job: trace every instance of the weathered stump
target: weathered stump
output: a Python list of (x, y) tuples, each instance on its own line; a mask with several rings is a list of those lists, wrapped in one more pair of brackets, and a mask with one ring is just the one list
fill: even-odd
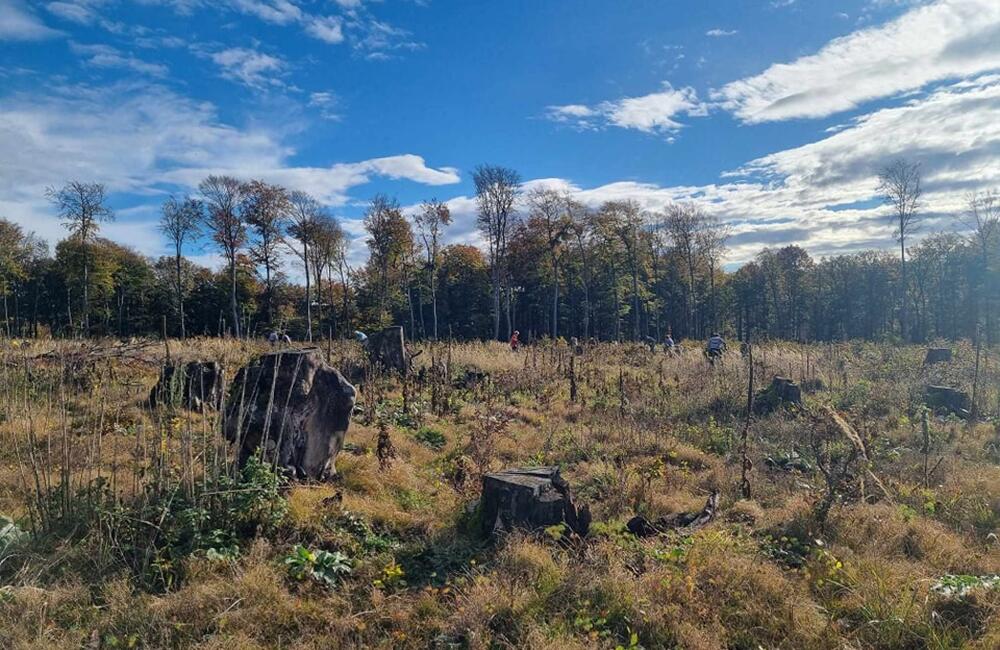
[(961, 417), (969, 417), (971, 401), (968, 393), (952, 387), (933, 385), (928, 385), (925, 389), (925, 405), (936, 413), (953, 413)]
[(643, 517), (638, 515), (632, 518), (626, 525), (627, 530), (636, 536), (645, 537), (662, 533), (671, 530), (681, 530), (689, 533), (697, 530), (711, 522), (715, 518), (718, 508), (719, 492), (715, 491), (710, 495), (703, 509), (696, 511), (675, 513), (660, 518), (652, 522)]
[(952, 360), (952, 350), (949, 348), (928, 348), (923, 365), (930, 365), (942, 362), (947, 362)]
[(587, 535), (592, 516), (587, 506), (578, 506), (573, 502), (568, 485), (560, 475), (558, 467), (539, 467), (535, 468), (512, 468), (498, 473), (488, 474), (483, 477), (481, 506), (481, 524), (483, 533), (489, 535), (499, 531), (507, 531), (517, 528), (532, 530), (565, 523), (571, 531), (581, 536)]
[(411, 357), (406, 348), (404, 338), (403, 326), (391, 326), (369, 336), (365, 344), (366, 351), (371, 362), (386, 369), (392, 369), (404, 375), (410, 368)]
[(239, 370), (230, 389), (225, 415), (224, 430), (227, 439), (237, 444), (241, 465), (264, 444), (263, 457), (295, 477), (323, 480), (335, 475), (334, 460), (342, 447), (356, 399), (356, 390), (336, 369), (326, 363), (318, 347), (279, 351), (263, 355)]
[(223, 373), (221, 365), (214, 361), (190, 361), (184, 364), (176, 363), (168, 363), (162, 367), (157, 383), (151, 391), (148, 400), (152, 409), (160, 405), (176, 408), (181, 407), (191, 410), (203, 411), (207, 407), (218, 409), (221, 405), (223, 393)]
[(801, 409), (802, 403), (801, 388), (793, 380), (776, 375), (769, 386), (754, 397), (754, 405), (756, 413), (763, 415), (772, 412), (780, 407), (794, 406)]

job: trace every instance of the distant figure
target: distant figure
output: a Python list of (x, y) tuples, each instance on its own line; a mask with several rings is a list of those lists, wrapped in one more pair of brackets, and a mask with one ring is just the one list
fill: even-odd
[(267, 337), (268, 342), (273, 346), (277, 344), (279, 340), (279, 335), (276, 330), (272, 330)]
[(571, 345), (573, 349), (575, 355), (580, 356), (583, 352), (583, 348), (579, 341), (577, 337), (571, 337)]
[(354, 336), (357, 341), (363, 345), (367, 344), (368, 338), (364, 332), (356, 330), (354, 332)]
[(651, 352), (655, 352), (656, 340), (652, 337), (647, 335), (644, 339), (645, 344), (648, 346)]
[(670, 332), (669, 331), (666, 335), (664, 342), (665, 352), (670, 355), (676, 354), (676, 345), (674, 341)]
[(708, 341), (706, 349), (706, 355), (713, 364), (715, 360), (721, 357), (726, 348), (725, 340), (717, 333), (713, 333)]
[(510, 341), (510, 347), (512, 351), (518, 351), (520, 344), (519, 335), (519, 331), (515, 330), (512, 335)]
[(287, 333), (284, 333), (281, 338), (281, 341), (283, 345), (290, 346), (292, 342), (292, 341), (290, 337)]

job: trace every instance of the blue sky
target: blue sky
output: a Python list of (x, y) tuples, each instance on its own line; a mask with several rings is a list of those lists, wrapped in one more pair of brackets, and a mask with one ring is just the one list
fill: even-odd
[[(159, 206), (168, 193), (184, 194), (209, 172), (261, 178), (313, 193), (344, 221), (359, 260), (364, 242), (358, 218), (374, 192), (394, 193), (407, 207), (432, 196), (449, 201), (456, 218), (449, 240), (476, 242), (470, 174), (478, 162), (502, 164), (518, 169), (527, 184), (558, 187), (595, 206), (608, 199), (633, 198), (653, 212), (674, 201), (698, 201), (734, 225), (730, 263), (743, 262), (767, 245), (798, 243), (817, 255), (892, 244), (890, 227), (872, 196), (876, 167), (899, 155), (921, 162), (925, 173), (924, 233), (952, 227), (968, 192), (1000, 188), (1000, 3), (995, 0), (714, 1), (481, 0), (0, 0), (0, 178), (0, 214), (53, 241), (64, 234), (43, 196), (45, 187), (73, 179), (107, 183), (118, 218), (104, 233), (151, 256), (166, 252), (155, 227)], [(212, 252), (194, 247), (191, 254), (211, 264)]]

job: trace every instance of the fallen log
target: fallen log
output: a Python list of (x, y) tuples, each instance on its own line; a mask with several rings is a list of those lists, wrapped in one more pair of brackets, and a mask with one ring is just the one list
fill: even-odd
[(720, 493), (714, 490), (706, 502), (705, 506), (699, 511), (695, 511), (674, 513), (651, 521), (640, 515), (633, 517), (626, 525), (627, 530), (638, 537), (647, 537), (675, 530), (688, 534), (696, 531), (711, 522), (717, 514)]

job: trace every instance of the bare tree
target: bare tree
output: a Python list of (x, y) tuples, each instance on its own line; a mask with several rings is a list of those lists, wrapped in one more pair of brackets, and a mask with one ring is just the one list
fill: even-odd
[(733, 230), (716, 215), (707, 214), (704, 219), (703, 226), (698, 234), (698, 247), (708, 264), (710, 299), (710, 314), (709, 314), (711, 329), (715, 330), (719, 328), (717, 303), (716, 276), (719, 265), (727, 250), (726, 244)]
[[(315, 227), (312, 244), (309, 250), (309, 256), (315, 280), (319, 320), (322, 324), (323, 295), (322, 286), (322, 279), (324, 271), (328, 272), (330, 290), (328, 300), (332, 312), (334, 308), (335, 298), (332, 279), (333, 267), (338, 263), (346, 248), (346, 240), (344, 232), (338, 222), (333, 216), (322, 211), (315, 217)], [(343, 277), (343, 286), (345, 298), (342, 309), (342, 318), (348, 318), (348, 309), (346, 277)]]
[(967, 196), (967, 210), (963, 221), (971, 231), (970, 239), (978, 251), (980, 267), (979, 274), (979, 295), (983, 305), (982, 311), (985, 322), (985, 330), (991, 340), (993, 335), (993, 301), (995, 293), (989, 290), (990, 285), (991, 256), (996, 255), (1000, 249), (1000, 194), (996, 190), (984, 193), (972, 193)]
[(907, 323), (908, 301), (908, 289), (906, 269), (905, 240), (916, 228), (918, 223), (917, 210), (922, 193), (920, 164), (898, 159), (881, 168), (878, 174), (878, 183), (876, 190), (885, 204), (892, 207), (892, 220), (895, 226), (895, 237), (900, 245), (901, 299), (900, 325), (901, 335), (904, 339), (908, 337)]
[(307, 340), (312, 342), (313, 336), (311, 277), (309, 261), (310, 257), (310, 248), (316, 239), (322, 208), (316, 200), (305, 192), (293, 191), (288, 196), (289, 206), (286, 244), (300, 260), (304, 266), (306, 302)]
[[(478, 210), (477, 222), (480, 230), (487, 240), (488, 248), (488, 258), (491, 268), (491, 279), (493, 300), (494, 338), (499, 340), (501, 283), (506, 277), (506, 257), (508, 240), (513, 228), (515, 205), (520, 193), (520, 175), (512, 169), (490, 165), (480, 165), (472, 172), (476, 194)], [(508, 331), (512, 328), (510, 309), (510, 296), (508, 291), (507, 296), (507, 319)]]
[(200, 234), (200, 226), (204, 218), (204, 207), (200, 200), (189, 197), (179, 200), (172, 196), (162, 205), (159, 230), (167, 236), (174, 249), (175, 275), (174, 281), (179, 321), (180, 335), (182, 339), (186, 338), (184, 307), (184, 284), (182, 274), (183, 247), (186, 242), (190, 242)]
[(528, 193), (527, 201), (532, 218), (538, 221), (545, 230), (544, 234), (551, 268), (553, 293), (552, 302), (552, 318), (551, 335), (553, 339), (558, 338), (558, 316), (559, 294), (561, 264), (564, 253), (564, 243), (570, 234), (573, 226), (569, 210), (569, 197), (553, 189), (539, 188)]
[(247, 241), (247, 228), (239, 210), (243, 197), (243, 183), (233, 177), (212, 175), (203, 180), (199, 185), (199, 190), (205, 201), (206, 206), (205, 225), (227, 261), (231, 283), (230, 303), (233, 320), (233, 331), (238, 339), (241, 334), (240, 321), (237, 294), (237, 256)]
[(99, 183), (84, 183), (77, 181), (70, 181), (60, 189), (50, 187), (46, 189), (46, 196), (56, 207), (60, 217), (64, 220), (63, 224), (80, 243), (83, 256), (83, 322), (85, 331), (89, 331), (89, 279), (90, 261), (89, 248), (98, 231), (101, 222), (112, 221), (114, 217), (112, 210), (105, 205), (106, 198), (104, 185)]
[(433, 340), (438, 341), (437, 283), (438, 261), (440, 249), (440, 240), (443, 229), (451, 223), (452, 219), (449, 208), (445, 203), (433, 199), (425, 202), (421, 205), (421, 210), (414, 219), (425, 248), (428, 266), (430, 270), (430, 284), (432, 307), (433, 329)]
[(241, 208), (243, 219), (252, 230), (256, 239), (249, 250), (254, 261), (264, 267), (265, 291), (265, 311), (269, 325), (275, 322), (274, 306), (275, 280), (280, 269), (280, 258), (278, 252), (290, 208), (288, 192), (282, 187), (257, 180), (253, 180), (244, 185)]
[(702, 234), (706, 218), (705, 213), (696, 204), (675, 204), (669, 206), (663, 219), (663, 224), (671, 239), (678, 255), (684, 263), (688, 284), (686, 294), (687, 312), (686, 316), (688, 336), (697, 336), (696, 311), (697, 304), (696, 271), (701, 256)]
[(566, 205), (567, 216), (570, 222), (569, 231), (576, 246), (576, 252), (581, 265), (580, 280), (584, 292), (583, 319), (583, 339), (587, 339), (590, 335), (591, 301), (591, 288), (593, 284), (593, 263), (591, 247), (591, 238), (593, 230), (593, 214), (585, 205), (570, 198)]

